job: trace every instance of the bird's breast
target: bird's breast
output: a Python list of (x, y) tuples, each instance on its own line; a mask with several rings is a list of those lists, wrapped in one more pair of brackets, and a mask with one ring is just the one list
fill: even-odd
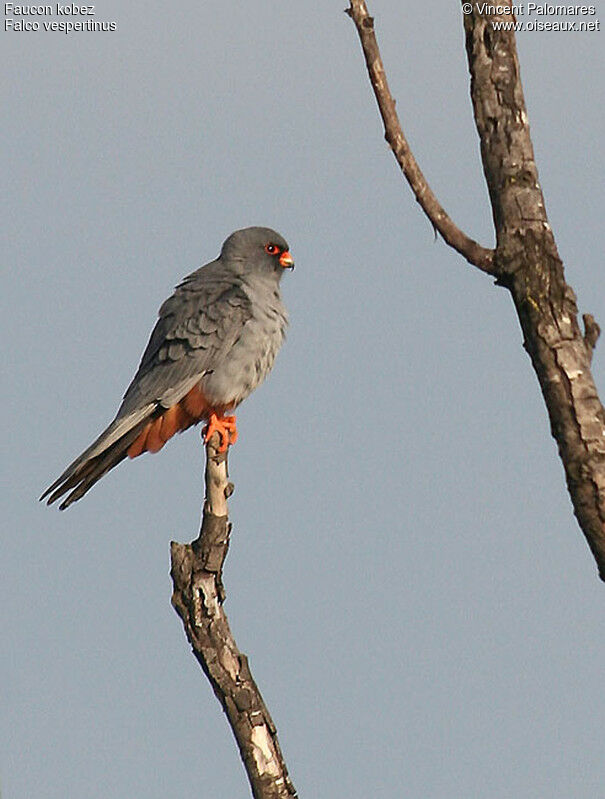
[(285, 308), (277, 296), (270, 303), (254, 305), (252, 316), (246, 321), (231, 347), (215, 365), (211, 372), (202, 377), (201, 385), (205, 395), (213, 405), (235, 407), (245, 399), (267, 376), (272, 368), (277, 354), (283, 342), (288, 321)]

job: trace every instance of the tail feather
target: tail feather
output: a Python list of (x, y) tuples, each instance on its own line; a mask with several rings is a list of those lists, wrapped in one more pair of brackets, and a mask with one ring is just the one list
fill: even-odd
[(156, 452), (177, 432), (184, 430), (204, 418), (211, 409), (199, 386), (191, 386), (191, 380), (187, 380), (180, 388), (178, 401), (168, 407), (162, 403), (154, 401), (129, 413), (119, 414), (114, 420), (88, 448), (69, 465), (56, 481), (47, 488), (40, 498), (51, 504), (70, 492), (59, 508), (63, 510), (86, 494), (89, 489), (109, 471), (128, 456), (133, 458), (145, 451)]
[(128, 449), (132, 442), (139, 434), (146, 422), (143, 422), (112, 445), (109, 449), (86, 464), (78, 475), (74, 476), (54, 492), (46, 503), (51, 504), (73, 488), (67, 497), (59, 506), (59, 510), (64, 510), (70, 505), (85, 495), (95, 483), (127, 457)]
[(71, 489), (75, 489), (60, 506), (62, 510), (81, 497), (105, 474), (124, 459), (130, 446), (148, 422), (150, 416), (153, 416), (153, 406), (141, 410), (127, 419), (117, 419), (77, 458), (69, 465), (56, 481), (47, 488), (40, 498), (41, 501), (48, 497), (47, 504), (52, 504)]

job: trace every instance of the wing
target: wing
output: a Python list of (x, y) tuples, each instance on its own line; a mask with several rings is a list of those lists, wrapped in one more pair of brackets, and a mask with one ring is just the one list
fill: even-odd
[(62, 509), (83, 496), (101, 477), (125, 458), (129, 447), (147, 423), (183, 398), (199, 380), (228, 354), (251, 315), (251, 301), (243, 289), (233, 282), (233, 276), (214, 276), (209, 268), (215, 265), (215, 261), (185, 279), (160, 309), (159, 317), (136, 374), (126, 392), (116, 417), (106, 429), (63, 473), (44, 493), (41, 499), (49, 495), (48, 505), (73, 488), (71, 495), (61, 504)]
[(228, 353), (241, 334), (243, 326), (252, 317), (251, 300), (241, 286), (234, 284), (232, 277), (210, 280), (195, 273), (182, 283), (161, 308), (158, 321), (152, 333), (137, 372), (126, 392), (116, 418), (120, 419), (150, 404), (163, 408), (170, 407), (180, 400), (205, 373), (212, 370)]

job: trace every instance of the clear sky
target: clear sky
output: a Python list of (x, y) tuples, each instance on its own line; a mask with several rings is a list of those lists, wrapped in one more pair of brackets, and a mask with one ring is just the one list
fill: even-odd
[[(233, 536), (225, 573), (228, 617), (274, 717), (294, 783), (306, 799), (420, 797), (427, 799), (538, 797), (594, 799), (604, 786), (605, 589), (575, 521), (547, 418), (508, 294), (435, 239), (386, 147), (353, 24), (342, 12), (346, 2), (172, 3), (102, 0), (93, 20), (116, 22), (116, 32), (2, 32), (3, 321), (4, 367), (0, 704), (0, 781), (3, 799), (113, 799), (182, 796), (245, 798), (250, 793), (229, 728), (170, 607), (169, 541), (195, 538), (200, 516), (202, 451), (197, 430), (177, 438), (159, 454), (121, 465), (65, 514), (36, 503), (40, 493), (112, 418), (143, 350), (159, 306), (182, 276), (216, 256), (226, 234), (250, 224), (273, 226), (289, 240), (297, 268), (282, 281), (292, 323), (270, 380), (239, 409), (240, 439), (231, 454)], [(581, 309), (605, 323), (602, 145), (605, 129), (603, 33), (523, 32), (518, 37), (526, 97), (541, 180), (553, 229)], [(470, 105), (460, 6), (451, 0), (416, 3), (372, 0), (390, 83), (414, 152), (441, 201), (459, 225), (487, 246), (494, 243)], [(603, 342), (594, 353), (597, 383), (605, 389)]]

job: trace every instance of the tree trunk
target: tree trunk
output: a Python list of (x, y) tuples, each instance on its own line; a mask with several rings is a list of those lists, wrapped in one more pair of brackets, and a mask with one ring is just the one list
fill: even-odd
[[(585, 334), (579, 330), (575, 293), (567, 283), (547, 216), (535, 162), (521, 82), (514, 32), (494, 29), (494, 24), (515, 19), (510, 15), (488, 14), (482, 3), (474, 3), (471, 12), (463, 14), (474, 114), (480, 139), (483, 168), (489, 191), (497, 243), (494, 251), (482, 247), (459, 230), (434, 198), (411, 153), (400, 126), (386, 78), (374, 32), (374, 25), (363, 0), (351, 0), (348, 12), (357, 27), (370, 78), (385, 126), (385, 135), (421, 206), (444, 240), (478, 268), (496, 277), (496, 282), (510, 290), (524, 336), (524, 346), (531, 358), (547, 407), (552, 434), (557, 443), (575, 514), (597, 563), (600, 578), (605, 580), (605, 414), (590, 370), (592, 355), (600, 330), (591, 315), (584, 315)], [(503, 0), (502, 6), (511, 6), (510, 0)]]

